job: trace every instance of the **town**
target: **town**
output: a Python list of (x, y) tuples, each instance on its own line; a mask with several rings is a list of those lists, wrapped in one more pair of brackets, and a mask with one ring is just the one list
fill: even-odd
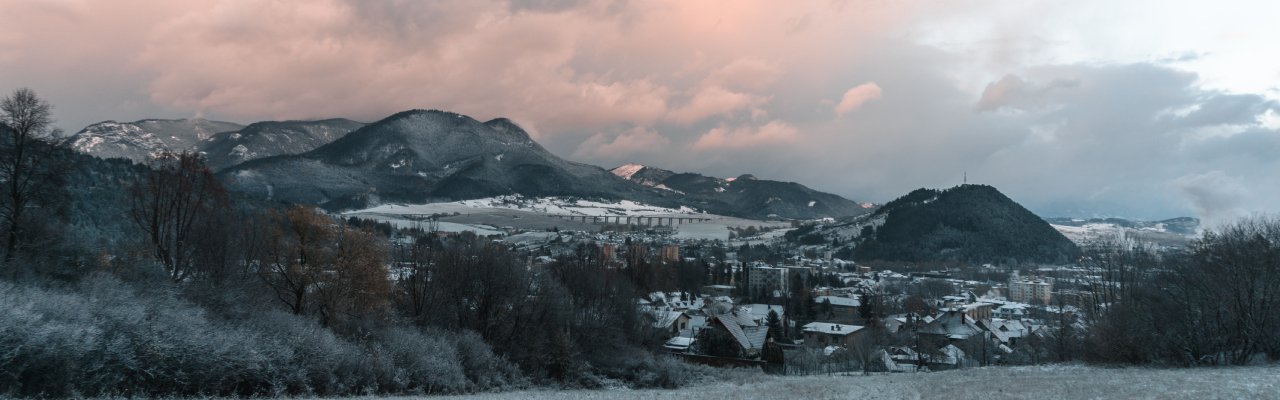
[[(797, 228), (731, 228), (730, 241), (674, 238), (679, 225), (622, 224), (596, 217), (597, 231), (564, 230), (530, 231), (507, 226), (491, 238), (513, 252), (524, 254), (525, 268), (535, 271), (566, 257), (585, 254), (601, 267), (626, 272), (646, 294), (634, 300), (636, 308), (649, 324), (643, 328), (661, 336), (663, 350), (691, 362), (710, 365), (760, 368), (771, 373), (797, 375), (840, 373), (922, 372), (996, 365), (1018, 365), (1070, 359), (1059, 337), (1074, 336), (1087, 329), (1081, 313), (1098, 305), (1098, 289), (1111, 285), (1100, 267), (1079, 263), (1067, 265), (1030, 264), (1020, 265), (912, 263), (858, 263), (832, 256), (835, 250), (828, 244), (798, 244), (787, 233)], [(429, 232), (434, 225), (429, 221), (401, 231), (399, 243), (410, 243), (413, 235), (426, 233), (443, 239), (463, 237), (479, 241), (474, 232)], [(809, 229), (834, 220), (791, 221), (790, 225)]]

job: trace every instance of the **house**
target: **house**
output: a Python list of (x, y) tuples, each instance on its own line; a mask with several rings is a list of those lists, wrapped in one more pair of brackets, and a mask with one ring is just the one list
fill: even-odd
[(1028, 315), (1027, 309), (1028, 305), (1020, 303), (1006, 303), (993, 310), (991, 317), (1009, 320), (1020, 320)]
[(740, 314), (736, 312), (709, 316), (707, 325), (699, 334), (699, 340), (716, 331), (726, 332), (731, 339), (738, 358), (755, 359), (760, 357), (769, 339), (767, 326), (757, 324), (745, 313)]
[(758, 304), (748, 304), (740, 307), (739, 310), (747, 314), (760, 325), (766, 325), (769, 312), (772, 311), (778, 315), (779, 320), (784, 320), (786, 316), (784, 306), (780, 305)]
[(684, 330), (689, 329), (689, 325), (691, 318), (688, 314), (682, 311), (668, 311), (657, 310), (649, 312), (653, 319), (652, 326), (674, 335), (678, 335)]
[(974, 320), (986, 320), (992, 318), (993, 312), (994, 304), (985, 302), (979, 302), (975, 303), (971, 303), (960, 306), (969, 317)]
[(833, 321), (848, 322), (856, 321), (858, 317), (858, 310), (860, 306), (860, 301), (854, 298), (831, 296), (819, 296), (814, 298), (814, 302), (819, 305), (819, 310), (823, 310), (823, 308), (828, 301), (831, 305), (831, 314), (824, 319)]
[(965, 313), (963, 309), (953, 309), (947, 311), (919, 329), (919, 334), (939, 337), (952, 341), (962, 341), (979, 334), (983, 332), (983, 329), (977, 325), (975, 321)]
[(849, 348), (860, 335), (863, 330), (863, 326), (851, 325), (823, 322), (813, 322), (803, 326), (802, 328), (805, 346), (816, 347), (838, 346)]

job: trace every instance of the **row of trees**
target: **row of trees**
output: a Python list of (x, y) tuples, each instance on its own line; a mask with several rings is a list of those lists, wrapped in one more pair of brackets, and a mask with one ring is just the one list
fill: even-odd
[(1095, 307), (1087, 315), (1092, 322), (1082, 345), (1089, 359), (1101, 362), (1188, 365), (1245, 364), (1261, 358), (1280, 360), (1280, 294), (1280, 219), (1272, 217), (1252, 217), (1207, 232), (1182, 254), (1159, 256), (1133, 243), (1113, 242), (1099, 248), (1090, 261), (1109, 277), (1110, 284), (1096, 289)]

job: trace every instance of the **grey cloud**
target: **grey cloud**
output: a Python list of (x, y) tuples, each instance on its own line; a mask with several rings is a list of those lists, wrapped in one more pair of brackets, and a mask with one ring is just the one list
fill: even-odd
[(1175, 183), (1185, 196), (1191, 201), (1203, 223), (1210, 227), (1217, 225), (1248, 214), (1243, 205), (1246, 198), (1250, 196), (1250, 191), (1242, 179), (1215, 170), (1206, 173), (1185, 175), (1176, 179)]
[(1258, 117), (1268, 110), (1277, 108), (1277, 103), (1257, 94), (1213, 94), (1207, 100), (1199, 104), (1198, 108), (1182, 119), (1181, 123), (1192, 126), (1231, 125), (1254, 124), (1258, 122)]

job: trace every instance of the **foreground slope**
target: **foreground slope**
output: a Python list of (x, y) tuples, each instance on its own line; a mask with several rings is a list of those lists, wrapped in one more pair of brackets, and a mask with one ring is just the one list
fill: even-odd
[(1280, 368), (1273, 366), (1234, 368), (1164, 369), (1146, 368), (1106, 368), (1075, 365), (1052, 365), (1023, 367), (991, 367), (930, 373), (859, 376), (821, 375), (804, 377), (744, 376), (741, 382), (711, 383), (675, 390), (559, 391), (527, 391), (445, 397), (456, 399), (661, 399), (667, 398), (729, 400), (778, 399), (985, 399), (992, 400), (1015, 399), (1273, 399), (1280, 391)]
[(1077, 246), (1043, 220), (992, 187), (983, 185), (962, 185), (948, 190), (919, 189), (886, 204), (872, 215), (872, 219), (879, 222), (865, 232), (855, 251), (855, 257), (864, 260), (910, 261), (962, 261), (985, 262), (1021, 261), (1055, 263), (1067, 262), (1079, 252)]
[(702, 209), (724, 209), (735, 210), (741, 214), (765, 217), (771, 216), (796, 219), (809, 219), (827, 217), (835, 218), (860, 215), (871, 211), (869, 206), (864, 206), (840, 196), (814, 190), (797, 183), (758, 179), (751, 175), (743, 175), (736, 178), (723, 179), (692, 173), (679, 173), (637, 164), (628, 164), (611, 169), (614, 174), (639, 184), (684, 195), (691, 204)]

